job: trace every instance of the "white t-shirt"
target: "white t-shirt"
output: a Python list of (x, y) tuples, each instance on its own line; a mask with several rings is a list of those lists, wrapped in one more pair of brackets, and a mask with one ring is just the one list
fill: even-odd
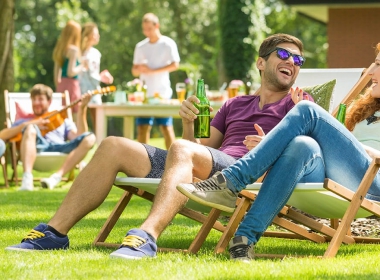
[[(100, 67), (101, 53), (95, 48), (91, 47), (87, 52), (83, 53), (83, 57), (88, 61), (88, 70), (80, 73), (79, 78), (81, 93), (83, 94), (90, 90), (94, 90), (100, 88)], [(92, 96), (90, 103), (97, 104), (101, 104), (102, 102), (100, 94)]]
[[(168, 65), (174, 62), (179, 62), (180, 59), (176, 43), (170, 38), (166, 36), (161, 36), (158, 41), (154, 43), (150, 43), (148, 38), (145, 39), (137, 44), (134, 51), (133, 65), (146, 64), (149, 68), (154, 69), (160, 68)], [(172, 95), (172, 91), (170, 83), (169, 72), (162, 72), (155, 74), (141, 74), (140, 78), (147, 86), (147, 97), (153, 97), (155, 92), (159, 93), (162, 98), (170, 99)]]
[(356, 125), (352, 133), (353, 133), (356, 138), (363, 144), (373, 148), (380, 151), (380, 112), (375, 112), (374, 116), (371, 117), (356, 124)]

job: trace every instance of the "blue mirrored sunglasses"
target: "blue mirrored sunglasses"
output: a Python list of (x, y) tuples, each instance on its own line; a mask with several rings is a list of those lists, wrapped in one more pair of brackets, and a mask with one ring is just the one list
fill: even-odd
[(301, 67), (304, 63), (306, 60), (303, 56), (295, 54), (292, 53), (285, 49), (278, 47), (275, 48), (262, 57), (265, 57), (269, 55), (273, 52), (276, 51), (277, 57), (281, 59), (282, 60), (287, 60), (291, 55), (293, 58), (294, 64)]

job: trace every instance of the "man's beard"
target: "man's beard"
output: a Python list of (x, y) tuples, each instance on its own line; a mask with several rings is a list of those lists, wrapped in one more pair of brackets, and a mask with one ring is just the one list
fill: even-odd
[(280, 81), (275, 73), (271, 72), (267, 76), (267, 80), (269, 84), (275, 87), (279, 90), (282, 91), (289, 90), (292, 86), (294, 84), (294, 80), (292, 80), (288, 83), (285, 84), (280, 82)]

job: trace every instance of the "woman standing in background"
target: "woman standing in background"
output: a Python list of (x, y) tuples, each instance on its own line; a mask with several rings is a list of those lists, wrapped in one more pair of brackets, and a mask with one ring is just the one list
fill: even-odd
[[(100, 71), (100, 67), (101, 53), (97, 49), (93, 47), (99, 43), (100, 36), (98, 28), (95, 23), (90, 22), (86, 23), (82, 26), (81, 43), (82, 60), (84, 61), (87, 66), (86, 70), (80, 73), (79, 78), (80, 89), (82, 94), (100, 88), (100, 82), (110, 84), (113, 82), (113, 78), (111, 74), (106, 70)], [(102, 102), (101, 95), (93, 95), (90, 104), (101, 104)], [(90, 109), (91, 117), (94, 126), (95, 126), (94, 119), (94, 111)]]
[[(80, 24), (72, 20), (69, 20), (64, 28), (61, 32), (59, 39), (58, 39), (53, 52), (54, 68), (54, 82), (57, 92), (64, 92), (66, 89), (69, 93), (71, 102), (73, 102), (81, 97), (81, 93), (78, 78), (78, 74), (88, 67), (80, 61), (81, 55), (80, 47), (81, 37), (81, 28)], [(78, 110), (78, 106), (74, 106), (72, 109), (74, 121), (76, 119), (76, 115)]]

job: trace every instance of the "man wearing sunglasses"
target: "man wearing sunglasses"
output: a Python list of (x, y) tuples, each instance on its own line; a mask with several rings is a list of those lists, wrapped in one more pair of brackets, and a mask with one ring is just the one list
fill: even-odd
[(187, 201), (186, 197), (176, 190), (176, 186), (182, 183), (191, 182), (194, 176), (204, 180), (232, 164), (252, 149), (264, 138), (265, 134), (272, 130), (293, 107), (298, 101), (312, 98), (298, 89), (291, 89), (302, 65), (305, 60), (302, 56), (303, 46), (301, 41), (295, 37), (285, 34), (275, 34), (264, 40), (259, 50), (259, 57), (256, 64), (261, 76), (261, 86), (255, 95), (238, 96), (227, 101), (217, 113), (211, 123), (211, 137), (206, 139), (194, 139), (194, 120), (198, 112), (194, 104), (200, 101), (193, 95), (182, 103), (179, 113), (183, 126), (183, 140), (176, 140), (167, 151), (121, 137), (110, 137), (103, 140), (90, 162), (75, 180), (60, 208), (48, 224), (39, 224), (20, 244), (8, 247), (7, 250), (40, 250), (67, 249), (69, 242), (67, 233), (78, 221), (101, 204), (108, 194), (117, 173), (122, 172), (131, 177), (163, 178), (157, 190), (152, 208), (147, 218), (139, 228), (128, 231), (119, 249), (112, 253), (112, 257), (128, 259), (139, 259), (145, 257), (155, 257), (157, 250), (156, 240)]

